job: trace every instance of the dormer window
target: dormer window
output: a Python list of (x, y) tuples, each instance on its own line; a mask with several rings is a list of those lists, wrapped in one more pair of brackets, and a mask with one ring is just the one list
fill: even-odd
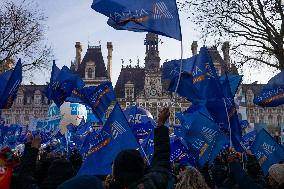
[(42, 98), (41, 93), (38, 89), (36, 92), (35, 90), (34, 97), (34, 104), (41, 104), (41, 100)]
[(93, 78), (93, 72), (92, 68), (89, 68), (87, 72), (88, 78)]
[(90, 61), (86, 63), (85, 72), (85, 79), (94, 79), (95, 77), (95, 63), (91, 61)]

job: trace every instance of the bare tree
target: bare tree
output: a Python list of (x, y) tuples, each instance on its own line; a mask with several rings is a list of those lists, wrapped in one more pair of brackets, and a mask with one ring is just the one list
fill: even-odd
[(194, 1), (189, 1), (181, 2), (180, 5), (181, 10), (188, 11), (189, 19), (197, 25), (202, 35), (202, 38), (211, 39), (218, 41), (230, 40), (232, 43), (232, 52), (238, 65), (243, 65), (246, 63), (259, 63), (268, 65), (278, 69), (284, 69), (284, 51), (283, 47), (284, 25), (284, 15), (281, 0), (196, 0)]
[(22, 57), (23, 64), (23, 68), (25, 71), (29, 71), (37, 69), (45, 69), (49, 67), (50, 61), (52, 58), (52, 49), (46, 43), (45, 35), (45, 31), (47, 28), (44, 23), (46, 19), (44, 15), (36, 6), (33, 2), (28, 3), (27, 1), (23, 0), (19, 3), (14, 2), (9, 0), (5, 0), (0, 6), (0, 65), (3, 65), (6, 61), (11, 60), (15, 60)]

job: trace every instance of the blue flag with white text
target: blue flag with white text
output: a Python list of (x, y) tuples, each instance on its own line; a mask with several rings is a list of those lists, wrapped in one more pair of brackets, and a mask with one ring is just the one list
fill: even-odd
[(19, 88), (22, 81), (22, 68), (21, 59), (19, 59), (14, 69), (6, 71), (0, 75), (0, 109), (8, 109), (12, 107), (13, 102), (17, 95), (17, 92)]
[(195, 162), (194, 157), (193, 158), (186, 146), (182, 143), (181, 138), (174, 136), (170, 138), (170, 161), (173, 162), (178, 162), (181, 164), (186, 165), (190, 164), (191, 166), (195, 166)]
[(210, 165), (214, 160), (220, 151), (221, 151), (228, 140), (228, 137), (223, 134), (219, 129), (218, 125), (215, 124), (213, 120), (209, 119), (206, 115), (199, 113), (195, 114), (195, 118), (193, 122), (192, 122), (188, 132), (184, 138), (189, 149), (189, 150), (192, 154), (200, 166), (204, 166), (207, 161)]
[(263, 129), (257, 134), (257, 135), (254, 142), (253, 143), (250, 148), (251, 152), (255, 155), (263, 171), (264, 175), (267, 175), (268, 173), (269, 168), (274, 164), (278, 163), (283, 160), (284, 160), (284, 148), (279, 144), (271, 137), (269, 133)]
[(156, 124), (150, 112), (140, 107), (136, 106), (129, 106), (124, 112), (125, 115), (128, 120), (130, 126), (134, 135), (139, 143), (142, 143), (154, 129), (154, 128)]
[(86, 101), (84, 102), (92, 108), (93, 112), (98, 119), (103, 123), (104, 118), (103, 120), (106, 111), (110, 105), (112, 101), (113, 101), (116, 99), (114, 91), (111, 82), (104, 82), (98, 86), (94, 86), (86, 87), (82, 89), (82, 93)]
[(73, 73), (72, 72), (68, 67), (64, 66), (62, 68), (59, 73), (58, 71), (58, 67), (53, 62), (52, 72), (50, 80), (50, 82), (47, 87), (45, 92), (48, 99), (53, 100), (55, 104), (59, 107), (63, 104), (67, 97), (71, 96), (73, 90), (79, 90), (83, 88), (84, 84), (83, 80), (77, 75)]
[(181, 32), (179, 16), (177, 6), (175, 0), (130, 0), (94, 0), (91, 7), (96, 11), (103, 14), (109, 18), (107, 23), (115, 29), (120, 30), (127, 30), (137, 32), (149, 32), (165, 36), (176, 39), (181, 41), (182, 37)]
[(254, 130), (250, 132), (245, 134), (245, 135), (242, 136), (241, 141), (241, 143), (240, 141), (242, 147), (247, 150), (250, 149), (251, 144), (254, 142), (257, 132)]
[(103, 137), (100, 139), (95, 139), (96, 143), (94, 146), (91, 141), (88, 143), (89, 147), (88, 154), (86, 159), (78, 172), (77, 176), (84, 175), (106, 175), (111, 174), (111, 166), (113, 161), (118, 153), (123, 150), (128, 149), (138, 149), (139, 147), (138, 143), (137, 143), (135, 138), (132, 133), (127, 120), (123, 113), (123, 112), (118, 104), (116, 104), (104, 126), (100, 132)]
[[(181, 60), (172, 60), (167, 62), (166, 61), (163, 65), (163, 69), (162, 74), (163, 79), (174, 79), (174, 78), (179, 76), (180, 70)], [(185, 73), (192, 74), (194, 63), (195, 65), (196, 58), (199, 56), (197, 55), (193, 56), (191, 58), (185, 59), (182, 60), (182, 66), (181, 73)]]
[(274, 107), (284, 104), (284, 70), (281, 71), (281, 72), (272, 78), (268, 81), (267, 85), (265, 85), (259, 95), (254, 98), (254, 103), (257, 105), (264, 107)]

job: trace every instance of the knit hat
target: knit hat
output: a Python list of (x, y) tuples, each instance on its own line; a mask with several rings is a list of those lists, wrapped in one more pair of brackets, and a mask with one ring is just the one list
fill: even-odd
[(127, 186), (132, 183), (143, 177), (144, 173), (144, 167), (145, 169), (144, 161), (139, 152), (140, 151), (134, 150), (124, 150), (119, 153), (116, 157), (114, 161), (113, 168), (113, 175), (116, 181), (125, 186)]
[(284, 164), (276, 164), (272, 165), (269, 169), (269, 174), (279, 185), (284, 183)]

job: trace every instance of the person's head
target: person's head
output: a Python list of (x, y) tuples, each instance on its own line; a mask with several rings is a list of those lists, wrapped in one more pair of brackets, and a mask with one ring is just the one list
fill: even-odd
[(247, 160), (246, 168), (249, 175), (250, 176), (256, 176), (262, 174), (262, 171), (260, 166), (257, 160), (254, 155), (248, 155)]
[(275, 164), (273, 165), (269, 168), (269, 170), (268, 181), (270, 186), (276, 186), (283, 185), (284, 183), (284, 164)]
[(73, 166), (72, 166), (71, 162), (65, 159), (57, 159), (53, 161), (49, 167), (48, 170), (47, 178), (44, 180), (42, 189), (46, 189), (57, 188), (58, 185), (71, 178), (74, 174)]
[(186, 168), (183, 175), (178, 183), (177, 182), (176, 189), (201, 189), (199, 188), (205, 189), (209, 189), (209, 188), (206, 183), (205, 180), (202, 175), (198, 170), (193, 167), (186, 167)]
[(145, 166), (144, 161), (139, 151), (135, 150), (124, 150), (119, 153), (116, 157), (113, 164), (113, 174), (115, 182), (117, 182), (125, 187), (138, 180), (143, 177), (144, 173)]

